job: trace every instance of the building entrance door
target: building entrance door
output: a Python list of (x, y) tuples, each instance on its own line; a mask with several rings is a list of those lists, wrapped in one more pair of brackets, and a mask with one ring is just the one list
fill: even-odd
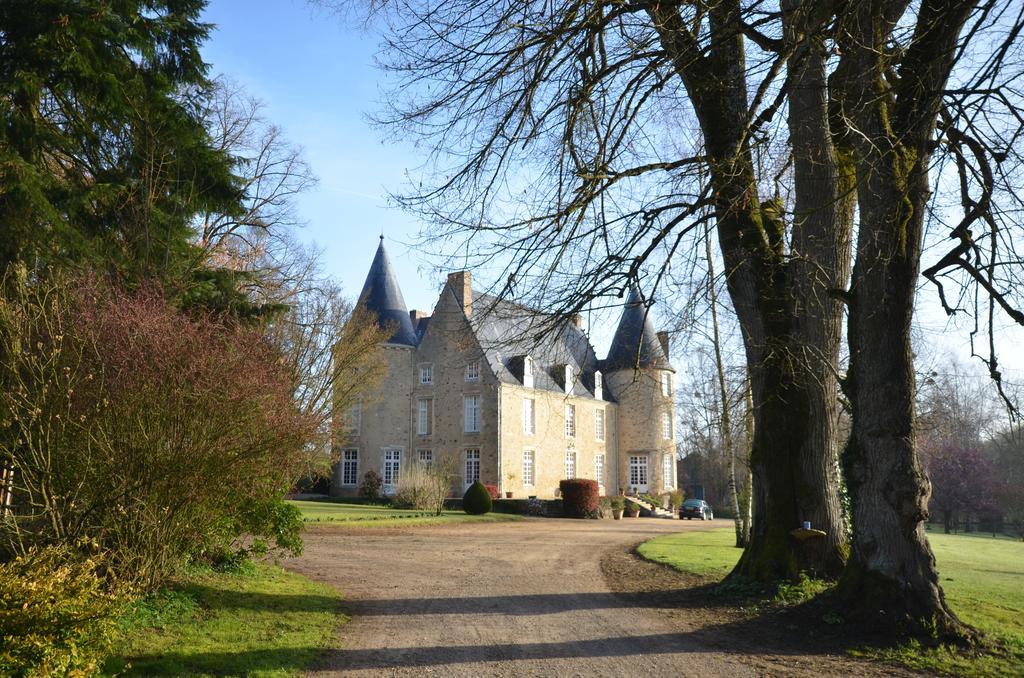
[(629, 458), (629, 487), (636, 488), (637, 492), (644, 493), (648, 491), (648, 455), (631, 455)]

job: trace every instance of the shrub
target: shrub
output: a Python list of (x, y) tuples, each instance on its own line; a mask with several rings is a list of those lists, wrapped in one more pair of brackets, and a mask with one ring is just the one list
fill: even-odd
[(563, 509), (566, 515), (572, 517), (591, 517), (596, 515), (600, 507), (599, 500), (600, 496), (598, 482), (592, 479), (567, 479), (560, 481), (559, 489), (563, 499)]
[(484, 486), (490, 496), (492, 500), (496, 500), (500, 498), (500, 492), (498, 486), (494, 484), (484, 484)]
[(609, 498), (610, 508), (614, 510), (624, 510), (625, 505), (625, 501), (623, 497), (619, 496), (613, 496)]
[(117, 600), (104, 591), (102, 580), (96, 575), (96, 563), (82, 558), (69, 547), (49, 547), (30, 551), (17, 559), (0, 565), (0, 676), (21, 676), (91, 675), (98, 672), (100, 663), (111, 646), (116, 617), (119, 607)]
[(455, 471), (455, 460), (449, 456), (436, 463), (428, 466), (413, 464), (406, 467), (400, 475), (394, 501), (394, 505), (432, 512), (436, 515), (440, 515), (444, 508), (445, 501), (450, 491)]
[(378, 499), (382, 496), (383, 483), (383, 479), (379, 473), (371, 469), (364, 474), (362, 482), (359, 487), (359, 495), (364, 498), (372, 500)]
[(0, 412), (0, 456), (14, 466), (16, 513), (0, 525), (0, 551), (24, 555), (32, 548), (83, 537), (95, 540), (104, 557), (104, 576), (127, 585), (154, 588), (192, 557), (239, 546), (245, 532), (287, 549), (299, 543), (279, 507), (292, 482), (315, 463), (309, 442), (317, 436), (315, 422), (300, 410), (294, 398), (294, 375), (257, 327), (197, 311), (186, 316), (155, 290), (144, 288), (130, 292), (82, 278), (71, 282), (32, 280), (22, 271), (6, 281), (0, 301)]
[(685, 494), (682, 490), (676, 489), (668, 492), (669, 505), (671, 509), (678, 509), (682, 504), (685, 498)]
[(463, 509), (467, 514), (476, 515), (486, 514), (492, 510), (493, 502), (491, 496), (485, 487), (481, 482), (476, 481), (468, 488), (463, 497)]

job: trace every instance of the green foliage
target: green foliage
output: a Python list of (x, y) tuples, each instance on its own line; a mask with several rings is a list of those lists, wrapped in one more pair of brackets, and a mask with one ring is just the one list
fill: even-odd
[(463, 498), (463, 509), (467, 514), (474, 515), (480, 515), (489, 513), (492, 509), (493, 505), (493, 501), (489, 493), (484, 485), (480, 481), (476, 481), (466, 491)]
[(609, 498), (609, 504), (611, 509), (616, 510), (624, 510), (625, 506), (625, 501), (623, 497), (619, 496), (613, 496)]
[[(304, 522), (311, 523), (339, 524), (348, 527), (404, 527), (447, 524), (453, 523), (514, 521), (520, 519), (518, 515), (500, 514), (495, 512), (483, 515), (469, 515), (462, 511), (446, 510), (439, 515), (432, 511), (421, 511), (383, 506), (327, 501), (313, 501), (304, 500), (291, 502), (301, 510)], [(518, 500), (503, 500), (499, 503), (513, 502)]]
[(680, 508), (685, 498), (685, 492), (681, 490), (677, 489), (667, 493), (668, 497), (668, 501), (670, 508), (674, 510)]
[(0, 565), (0, 676), (23, 676), (88, 675), (94, 673), (111, 644), (119, 601), (104, 591), (103, 583), (96, 573), (96, 562), (81, 557), (72, 549), (65, 546), (32, 550), (15, 560)]
[(383, 478), (375, 471), (371, 469), (364, 474), (362, 483), (360, 484), (359, 491), (360, 497), (370, 500), (376, 500), (381, 498), (383, 486)]

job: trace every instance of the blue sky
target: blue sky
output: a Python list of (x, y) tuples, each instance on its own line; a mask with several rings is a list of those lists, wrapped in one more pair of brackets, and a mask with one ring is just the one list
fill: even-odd
[(305, 156), (321, 182), (299, 199), (299, 215), (308, 223), (301, 235), (323, 247), (326, 269), (342, 282), (349, 296), (358, 294), (383, 230), (409, 308), (430, 309), (435, 301), (440, 279), (429, 271), (421, 255), (402, 244), (411, 241), (419, 229), (413, 218), (387, 206), (387, 189), (401, 188), (407, 169), (415, 168), (419, 156), (407, 145), (381, 142), (380, 133), (367, 122), (366, 115), (378, 108), (380, 74), (373, 65), (376, 38), (331, 15), (311, 7), (305, 0), (212, 0), (203, 19), (218, 26), (203, 50), (214, 74), (224, 74), (244, 85), (248, 92), (264, 102), (266, 118), (282, 127), (288, 140), (305, 148)]
[[(407, 171), (414, 171), (422, 158), (411, 145), (382, 139), (382, 133), (368, 123), (366, 116), (380, 108), (382, 74), (373, 66), (378, 38), (349, 22), (313, 7), (305, 0), (212, 0), (203, 19), (217, 25), (203, 52), (214, 74), (225, 74), (245, 86), (249, 93), (264, 101), (266, 118), (282, 127), (288, 140), (301, 146), (320, 183), (299, 199), (299, 214), (308, 224), (302, 232), (303, 239), (316, 242), (323, 250), (326, 269), (342, 282), (348, 295), (354, 297), (360, 289), (378, 243), (382, 231), (408, 307), (429, 310), (433, 307), (443, 276), (432, 269), (423, 254), (405, 245), (414, 240), (420, 226), (413, 217), (387, 205), (387, 192), (403, 187)], [(924, 336), (935, 347), (970, 363), (967, 334), (971, 325), (963, 320), (952, 327), (939, 307), (933, 288), (924, 286), (917, 320)], [(1001, 358), (1009, 374), (1019, 378), (1024, 365), (1024, 333), (1004, 319)], [(597, 327), (593, 341), (600, 357), (604, 355), (612, 327)]]

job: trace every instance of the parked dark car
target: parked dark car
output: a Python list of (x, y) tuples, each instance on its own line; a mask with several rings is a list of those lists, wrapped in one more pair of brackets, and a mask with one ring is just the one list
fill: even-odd
[(683, 502), (679, 510), (679, 515), (680, 519), (690, 519), (697, 518), (703, 520), (709, 520), (713, 519), (713, 511), (711, 507), (707, 502), (697, 499), (690, 499)]

